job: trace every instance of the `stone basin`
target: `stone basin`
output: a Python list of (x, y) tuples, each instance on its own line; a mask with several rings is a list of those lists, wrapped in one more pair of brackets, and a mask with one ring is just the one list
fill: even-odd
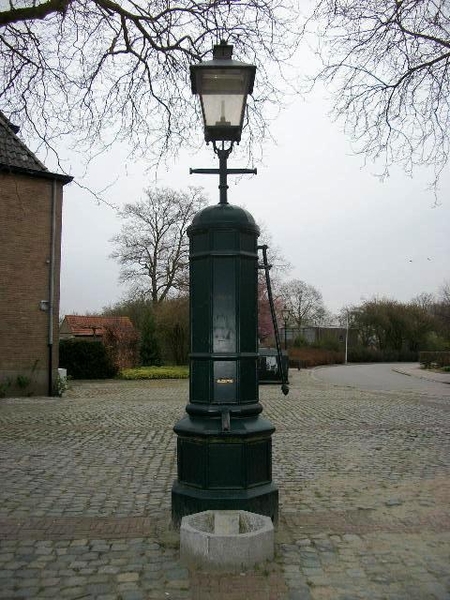
[(180, 557), (183, 564), (193, 567), (206, 567), (213, 570), (223, 570), (228, 571), (241, 570), (267, 560), (272, 560), (274, 555), (274, 530), (272, 521), (269, 517), (245, 511), (229, 511), (210, 510), (183, 517), (180, 530)]

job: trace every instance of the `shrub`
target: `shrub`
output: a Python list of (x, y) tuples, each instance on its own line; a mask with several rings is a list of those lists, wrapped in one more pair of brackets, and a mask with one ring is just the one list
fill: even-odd
[(102, 342), (106, 349), (112, 363), (116, 366), (117, 370), (134, 367), (138, 364), (139, 346), (139, 335), (136, 330), (114, 324), (104, 325), (104, 334)]
[(304, 348), (291, 348), (289, 351), (289, 361), (300, 363), (300, 366), (304, 368), (313, 367), (321, 365), (336, 364), (340, 364), (344, 362), (344, 357), (343, 353), (325, 349), (306, 347)]
[(424, 346), (424, 350), (433, 351), (450, 351), (450, 340), (443, 337), (435, 332), (430, 332), (427, 337), (426, 343)]
[(140, 364), (144, 366), (161, 366), (161, 351), (156, 332), (155, 318), (154, 317), (153, 312), (148, 312), (142, 320), (141, 329), (140, 333), (141, 333), (139, 350), (140, 356)]
[(142, 367), (131, 369), (125, 369), (120, 372), (119, 378), (127, 380), (165, 379), (185, 379), (189, 377), (189, 368), (186, 366), (166, 366), (162, 367), (154, 366), (149, 367)]
[(82, 340), (62, 340), (59, 347), (60, 355), (59, 366), (67, 369), (68, 375), (74, 379), (102, 379), (114, 377), (117, 373), (117, 368), (113, 363), (105, 347), (101, 342), (97, 342)]
[(7, 377), (0, 380), (0, 398), (4, 398), (11, 387), (12, 386), (12, 382), (11, 378)]
[(186, 365), (188, 361), (189, 347), (189, 298), (187, 296), (167, 300), (159, 304), (155, 315), (159, 341), (161, 345), (161, 351), (164, 362), (180, 365)]
[(328, 335), (326, 335), (321, 339), (314, 346), (322, 349), (327, 350), (338, 352), (341, 350), (341, 345), (336, 337)]
[(295, 337), (295, 338), (292, 345), (296, 348), (301, 348), (310, 346), (309, 345), (309, 343), (305, 337), (301, 335), (299, 335)]
[(303, 348), (307, 347), (334, 351), (339, 353), (342, 349), (342, 345), (339, 341), (334, 335), (326, 334), (319, 339), (314, 342), (309, 342), (304, 336), (300, 335), (296, 336), (294, 340), (292, 345), (296, 348)]

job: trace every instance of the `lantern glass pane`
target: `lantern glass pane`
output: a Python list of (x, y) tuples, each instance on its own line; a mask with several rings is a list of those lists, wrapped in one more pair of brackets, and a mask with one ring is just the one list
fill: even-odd
[(236, 127), (240, 125), (243, 110), (244, 96), (240, 95), (211, 95), (203, 96), (203, 107), (205, 123), (206, 127), (210, 127), (219, 126), (223, 127), (232, 126)]
[(202, 99), (203, 108), (205, 123), (206, 127), (222, 126), (239, 126), (243, 112), (244, 104), (248, 89), (248, 72), (244, 69), (206, 69), (199, 73), (198, 89)]

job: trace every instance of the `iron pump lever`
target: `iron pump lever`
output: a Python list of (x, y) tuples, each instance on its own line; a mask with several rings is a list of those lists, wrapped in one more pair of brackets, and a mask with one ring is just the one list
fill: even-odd
[(281, 346), (277, 320), (276, 319), (275, 309), (273, 299), (270, 277), (270, 271), (271, 265), (268, 264), (267, 253), (268, 245), (262, 245), (257, 248), (262, 250), (263, 258), (263, 262), (260, 268), (264, 269), (265, 273), (266, 285), (273, 324), (276, 344), (278, 367), (282, 383), (281, 389), (284, 395), (288, 395), (289, 391), (288, 378), (287, 373), (283, 367)]

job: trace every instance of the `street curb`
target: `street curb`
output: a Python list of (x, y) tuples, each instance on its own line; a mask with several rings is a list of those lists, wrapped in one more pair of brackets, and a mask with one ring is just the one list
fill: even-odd
[[(428, 381), (450, 385), (450, 381), (445, 381), (432, 376), (420, 374), (413, 371), (403, 370), (394, 366), (391, 370), (396, 373), (411, 377)], [(319, 382), (323, 382), (320, 378), (315, 376), (314, 372), (332, 367), (347, 366), (349, 365), (321, 365), (308, 369), (304, 369), (310, 376), (314, 380)], [(375, 364), (377, 363), (353, 363), (349, 366), (368, 365)], [(354, 386), (345, 385), (342, 387), (349, 387), (353, 388)], [(332, 385), (338, 385), (337, 383)]]
[(416, 378), (429, 381), (450, 385), (450, 381), (444, 381), (441, 379), (436, 379), (438, 378), (423, 375), (414, 372), (410, 372), (395, 368), (393, 368), (392, 371), (397, 373)]

